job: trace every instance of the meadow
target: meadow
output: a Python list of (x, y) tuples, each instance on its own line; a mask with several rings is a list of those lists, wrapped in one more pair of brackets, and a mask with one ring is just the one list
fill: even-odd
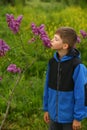
[[(30, 2), (25, 6), (23, 7), (20, 5), (13, 6), (9, 5), (5, 6), (0, 6), (0, 39), (3, 39), (10, 47), (11, 48), (4, 57), (0, 57), (0, 77), (1, 75), (2, 79), (0, 82), (0, 124), (1, 124), (5, 114), (8, 102), (8, 100), (11, 94), (14, 87), (15, 87), (14, 94), (13, 92), (12, 97), (8, 115), (4, 124), (3, 129), (4, 130), (47, 130), (48, 125), (44, 123), (43, 118), (43, 112), (42, 107), (43, 103), (43, 89), (44, 87), (46, 70), (49, 58), (53, 56), (53, 51), (43, 46), (41, 40), (37, 40), (35, 43), (29, 44), (28, 41), (32, 38), (31, 27), (31, 23), (35, 23), (38, 26), (42, 25), (40, 24), (45, 24), (45, 28), (48, 35), (49, 35), (50, 39), (52, 38), (57, 28), (61, 26), (70, 26), (74, 28), (78, 34), (79, 36), (80, 34), (80, 30), (82, 30), (87, 31), (87, 10), (85, 7), (84, 9), (79, 6), (66, 6), (65, 4), (53, 2), (55, 3), (51, 3), (39, 2), (37, 4)], [(23, 19), (21, 23), (20, 30), (19, 34), (17, 35), (13, 34), (9, 29), (7, 25), (6, 18), (6, 14), (13, 14), (16, 19), (19, 15), (23, 15)], [(86, 43), (87, 45), (87, 39), (82, 39), (81, 43), (77, 45), (77, 48), (79, 48), (82, 54), (82, 59), (83, 63), (87, 66), (87, 62), (86, 58), (87, 48)], [(17, 74), (12, 74), (6, 71), (7, 67), (10, 63), (16, 64), (16, 65), (22, 69), (22, 73), (21, 76)], [(83, 129), (81, 130), (87, 130), (87, 124), (85, 119), (82, 123), (83, 125)]]

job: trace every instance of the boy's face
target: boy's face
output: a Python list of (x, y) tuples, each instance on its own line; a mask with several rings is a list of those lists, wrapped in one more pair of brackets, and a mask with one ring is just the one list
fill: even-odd
[[(64, 49), (65, 45), (65, 42), (64, 44), (61, 38), (58, 34), (55, 34), (52, 40), (51, 41), (51, 48), (55, 50), (60, 50)], [(67, 43), (67, 45), (68, 45), (68, 44)]]

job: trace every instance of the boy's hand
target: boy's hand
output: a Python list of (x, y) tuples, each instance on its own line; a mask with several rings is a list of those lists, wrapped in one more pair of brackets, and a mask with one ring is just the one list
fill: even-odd
[(74, 130), (80, 130), (81, 128), (81, 122), (76, 120), (74, 120), (72, 125), (73, 129)]
[(49, 114), (50, 113), (46, 112), (44, 114), (44, 121), (47, 123), (51, 122), (50, 121)]

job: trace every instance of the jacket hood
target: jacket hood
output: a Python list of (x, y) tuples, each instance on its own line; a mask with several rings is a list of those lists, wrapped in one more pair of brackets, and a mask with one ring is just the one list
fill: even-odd
[(60, 59), (59, 60), (58, 53), (59, 52), (55, 52), (54, 54), (54, 57), (57, 62), (61, 61), (61, 62), (72, 59), (73, 57), (77, 57), (80, 58), (80, 52), (76, 49), (74, 48), (70, 50), (67, 55), (64, 56)]

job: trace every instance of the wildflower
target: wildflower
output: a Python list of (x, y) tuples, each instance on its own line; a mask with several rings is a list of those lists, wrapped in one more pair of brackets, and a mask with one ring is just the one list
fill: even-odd
[(14, 34), (18, 33), (21, 21), (23, 17), (21, 14), (17, 19), (14, 19), (14, 16), (11, 14), (6, 14), (7, 24), (8, 22), (8, 27), (12, 30)]
[(50, 40), (45, 31), (45, 27), (44, 24), (42, 24), (38, 27), (33, 23), (31, 25), (32, 29), (32, 33), (33, 31), (34, 35), (38, 35), (42, 41), (44, 46), (50, 48), (51, 47), (51, 43)]
[(20, 73), (21, 71), (20, 67), (19, 69), (15, 64), (10, 64), (7, 68), (8, 73), (9, 72), (16, 73)]
[(43, 23), (40, 27), (37, 27), (33, 22), (31, 25), (32, 31), (34, 34), (35, 35), (42, 35), (42, 34), (46, 35), (46, 33), (44, 29), (44, 28), (45, 27)]
[(44, 46), (50, 48), (51, 47), (51, 43), (50, 40), (47, 35), (41, 35), (41, 39), (43, 43)]
[(45, 25), (43, 24), (42, 23), (40, 27), (38, 27), (39, 34), (42, 35), (46, 35), (46, 33), (44, 29), (45, 29)]
[(81, 41), (80, 37), (78, 35), (77, 37), (77, 43), (80, 43)]
[(5, 40), (4, 42), (1, 38), (0, 41), (0, 57), (5, 55), (5, 54), (10, 48), (5, 42)]
[(34, 34), (35, 35), (39, 35), (38, 29), (36, 25), (33, 23), (31, 25), (32, 31)]
[(2, 78), (0, 75), (0, 80), (1, 82)]
[(87, 37), (87, 33), (85, 31), (81, 30), (80, 31), (80, 32), (83, 38), (86, 38)]

